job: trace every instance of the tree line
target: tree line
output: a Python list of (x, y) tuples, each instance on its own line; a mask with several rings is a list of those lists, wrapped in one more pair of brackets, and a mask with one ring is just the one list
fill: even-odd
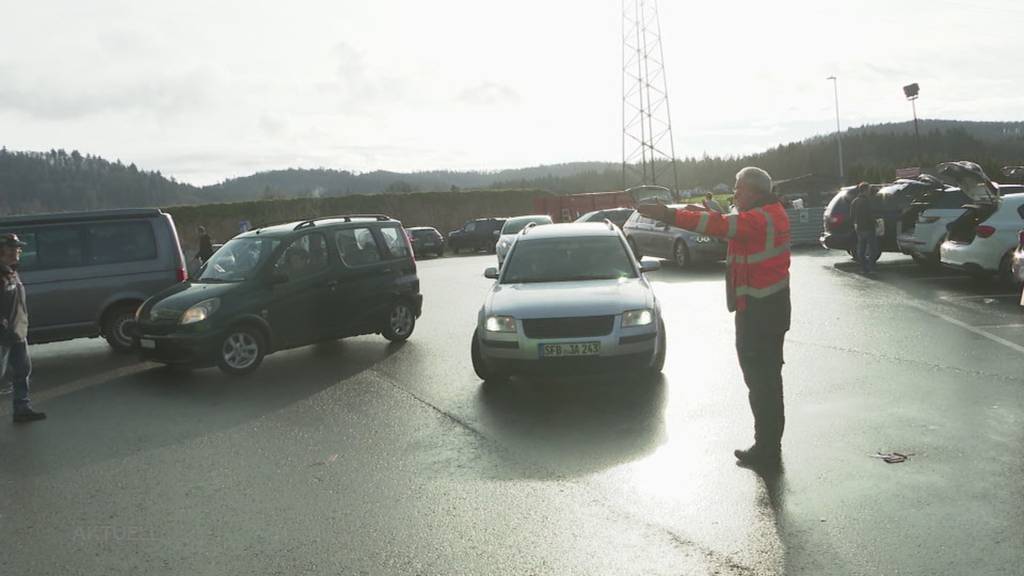
[[(384, 171), (361, 173), (328, 169), (289, 169), (263, 172), (201, 188), (180, 182), (157, 171), (142, 171), (135, 166), (73, 151), (23, 152), (1, 149), (0, 154), (0, 214), (9, 214), (124, 207), (163, 206), (302, 197), (320, 198), (365, 194), (406, 194), (422, 192), (498, 189), (539, 189), (559, 194), (616, 190), (639, 182), (624, 175), (622, 164), (614, 162), (580, 162), (489, 172), (430, 171), (404, 174)], [(847, 130), (842, 134), (846, 184), (860, 181), (883, 182), (893, 179), (897, 168), (919, 166), (926, 169), (946, 160), (972, 160), (979, 163), (993, 179), (999, 180), (1002, 165), (1024, 165), (1024, 122), (968, 122), (923, 120), (918, 139), (911, 123), (885, 124)], [(760, 165), (779, 180), (810, 174), (833, 177), (838, 184), (838, 163), (834, 134), (781, 145), (760, 153), (743, 156), (683, 158), (675, 162), (679, 188), (711, 187), (721, 183), (731, 184), (734, 174), (745, 165)], [(659, 168), (658, 173), (664, 178), (673, 172)], [(672, 187), (672, 181), (658, 182)]]

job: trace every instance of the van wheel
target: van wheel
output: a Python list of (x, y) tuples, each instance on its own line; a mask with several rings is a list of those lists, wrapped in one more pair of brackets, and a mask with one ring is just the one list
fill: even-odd
[(673, 250), (673, 259), (678, 268), (688, 268), (690, 261), (690, 257), (686, 243), (682, 240), (677, 240)]
[(406, 301), (400, 300), (396, 300), (392, 305), (389, 311), (384, 329), (382, 331), (382, 335), (391, 342), (402, 342), (408, 339), (411, 335), (415, 327), (416, 319), (415, 313), (411, 307)]
[(499, 382), (508, 380), (508, 376), (493, 370), (482, 356), (480, 349), (479, 339), (475, 330), (472, 337), (471, 350), (471, 358), (474, 371), (478, 377), (485, 382)]
[(126, 329), (129, 322), (133, 320), (138, 305), (122, 304), (112, 309), (105, 315), (102, 327), (102, 334), (112, 349), (118, 352), (126, 352), (131, 350), (133, 342), (131, 336)]
[(231, 329), (225, 336), (221, 342), (218, 357), (218, 367), (224, 372), (231, 375), (245, 375), (255, 370), (261, 363), (266, 353), (267, 343), (261, 331), (254, 327), (242, 325)]

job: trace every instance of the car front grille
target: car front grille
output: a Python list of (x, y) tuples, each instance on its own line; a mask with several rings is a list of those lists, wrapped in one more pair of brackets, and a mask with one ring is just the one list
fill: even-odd
[(604, 336), (612, 332), (614, 324), (614, 316), (591, 316), (587, 317), (552, 318), (540, 319), (523, 319), (524, 334), (529, 338), (566, 338)]

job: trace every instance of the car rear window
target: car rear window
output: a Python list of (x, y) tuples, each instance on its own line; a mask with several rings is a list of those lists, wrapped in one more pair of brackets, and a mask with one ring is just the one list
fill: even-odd
[(406, 258), (409, 256), (408, 249), (404, 233), (397, 227), (381, 227), (380, 231), (385, 243), (389, 255), (394, 258)]
[(362, 266), (380, 262), (382, 258), (379, 245), (369, 228), (352, 228), (339, 230), (335, 235), (335, 239), (339, 254), (343, 262), (348, 266)]

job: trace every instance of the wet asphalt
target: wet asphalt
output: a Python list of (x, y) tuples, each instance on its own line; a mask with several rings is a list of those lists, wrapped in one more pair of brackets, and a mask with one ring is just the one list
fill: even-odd
[[(99, 339), (33, 346), (35, 404), (51, 416), (46, 422), (12, 426), (7, 396), (0, 397), (0, 575), (70, 574), (612, 574), (1020, 574), (1024, 559), (1024, 318), (1017, 293), (946, 271), (922, 269), (903, 257), (885, 255), (874, 278), (862, 277), (846, 256), (810, 249), (793, 259), (793, 328), (787, 339), (785, 377), (787, 422), (782, 473), (762, 475), (736, 465), (731, 452), (750, 443), (752, 422), (734, 353), (731, 317), (725, 309), (721, 264), (680, 271), (669, 266), (651, 275), (666, 316), (669, 354), (663, 378), (652, 381), (630, 374), (562, 381), (516, 380), (502, 386), (482, 385), (472, 372), (468, 350), (476, 313), (490, 282), (481, 276), (492, 255), (420, 261), (425, 311), (410, 342), (391, 346), (381, 337), (362, 337), (274, 354), (249, 378), (227, 378), (214, 369), (183, 373), (111, 353)], [(910, 455), (908, 461), (891, 465), (873, 456), (894, 451)]]

